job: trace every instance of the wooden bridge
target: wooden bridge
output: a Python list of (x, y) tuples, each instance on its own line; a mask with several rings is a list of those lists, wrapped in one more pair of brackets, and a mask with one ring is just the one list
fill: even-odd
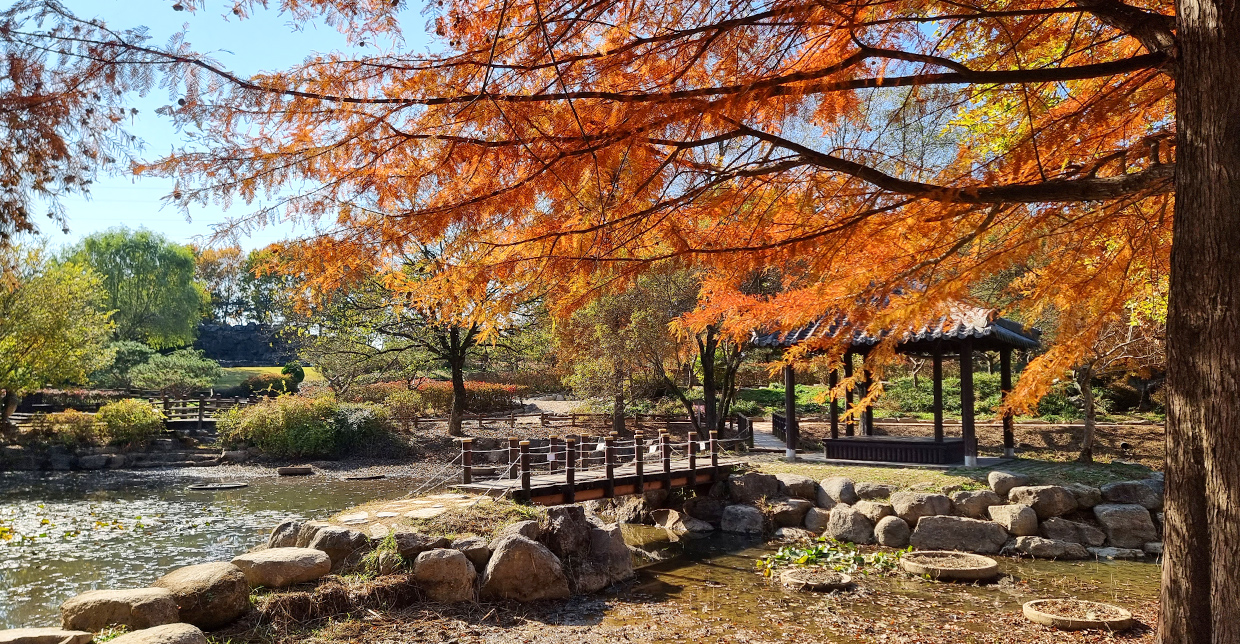
[[(593, 445), (580, 445), (576, 437), (570, 436), (561, 441), (553, 441), (543, 448), (532, 450), (529, 442), (510, 437), (509, 465), (497, 467), (475, 467), (472, 439), (462, 439), (460, 489), (490, 496), (501, 496), (532, 504), (550, 505), (644, 493), (651, 490), (706, 486), (727, 477), (733, 468), (743, 463), (742, 459), (721, 457), (721, 442), (715, 431), (704, 441), (692, 434), (686, 442), (673, 443), (670, 433), (662, 433), (648, 444), (640, 431), (632, 439), (622, 440), (614, 433)], [(482, 476), (497, 477), (487, 480)]]

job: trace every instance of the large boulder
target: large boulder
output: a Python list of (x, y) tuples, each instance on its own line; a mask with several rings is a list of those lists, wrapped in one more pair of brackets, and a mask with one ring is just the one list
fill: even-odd
[(726, 500), (707, 496), (696, 496), (685, 500), (683, 507), (683, 512), (693, 518), (713, 524), (719, 523), (724, 509), (728, 504)]
[(541, 535), (542, 531), (537, 521), (529, 520), (523, 520), (509, 525), (501, 529), (493, 535), (492, 539), (489, 546), (493, 553), (500, 540), (505, 537), (513, 535), (519, 535), (531, 540), (538, 540)]
[(808, 530), (816, 534), (821, 534), (825, 529), (830, 517), (830, 509), (818, 508), (816, 507), (809, 510), (806, 515), (804, 521), (804, 527)]
[(868, 544), (873, 543), (874, 535), (874, 524), (863, 514), (850, 505), (840, 504), (830, 510), (828, 521), (823, 534), (837, 540), (860, 544)]
[(326, 526), (318, 529), (309, 543), (306, 547), (323, 551), (329, 556), (333, 568), (338, 568), (368, 551), (371, 546), (371, 542), (365, 534), (358, 530), (336, 526)]
[(296, 547), (308, 547), (320, 528), (331, 527), (331, 524), (321, 521), (308, 521), (301, 524), (298, 530), (295, 543), (293, 545)]
[(856, 482), (854, 486), (855, 492), (860, 499), (865, 500), (876, 500), (887, 499), (899, 489), (898, 486), (871, 482)]
[(728, 478), (728, 491), (733, 502), (743, 504), (753, 504), (763, 499), (778, 497), (780, 481), (775, 476), (754, 472), (750, 472), (742, 475), (733, 475)]
[(1044, 485), (1042, 486), (1025, 486), (1012, 488), (1008, 493), (1008, 501), (1012, 504), (1023, 504), (1032, 507), (1040, 521), (1052, 517), (1061, 516), (1077, 509), (1076, 497), (1066, 488), (1062, 486)]
[(1032, 536), (1037, 534), (1038, 526), (1037, 515), (1031, 507), (1023, 504), (992, 505), (988, 509), (988, 513), (991, 520), (1002, 527), (1007, 532), (1015, 536)]
[(278, 525), (270, 534), (267, 545), (268, 548), (297, 547), (298, 535), (305, 522), (298, 520), (287, 520)]
[(570, 596), (569, 584), (560, 561), (546, 546), (518, 534), (510, 534), (497, 540), (493, 545), (491, 558), (481, 578), (480, 595), (483, 599), (510, 599), (525, 602), (547, 599), (562, 599)]
[(628, 578), (633, 575), (632, 558), (618, 524), (595, 525), (591, 531), (590, 553), (587, 559), (574, 565), (569, 572), (570, 588), (578, 593), (586, 594), (596, 592), (615, 582)]
[(996, 505), (1004, 504), (1002, 500), (993, 490), (978, 490), (976, 491), (958, 491), (951, 494), (951, 499), (958, 515), (981, 520), (987, 518), (987, 508)]
[(905, 521), (896, 516), (885, 516), (876, 523), (874, 530), (875, 539), (879, 545), (896, 548), (905, 548), (910, 542), (911, 530)]
[(708, 533), (714, 530), (712, 525), (704, 521), (696, 519), (682, 512), (669, 509), (662, 509), (651, 512), (651, 518), (656, 526), (678, 533)]
[(816, 489), (815, 506), (825, 510), (829, 510), (838, 504), (820, 485)]
[(589, 531), (592, 525), (587, 521), (585, 510), (582, 506), (573, 504), (548, 507), (546, 526), (539, 540), (563, 561), (573, 558), (583, 557), (588, 551), (590, 540)]
[(721, 517), (721, 529), (725, 532), (739, 534), (763, 534), (765, 527), (765, 520), (761, 512), (756, 507), (745, 505), (731, 505), (726, 507)]
[(1078, 509), (1083, 510), (1088, 510), (1103, 502), (1102, 493), (1098, 488), (1080, 483), (1072, 483), (1065, 486), (1073, 495), (1076, 500)]
[(232, 563), (241, 569), (251, 587), (281, 588), (318, 579), (328, 574), (331, 570), (331, 559), (325, 552), (312, 548), (276, 547), (243, 554), (233, 559)]
[(396, 552), (407, 561), (414, 561), (423, 552), (447, 547), (450, 543), (445, 537), (428, 535), (409, 530), (397, 530), (391, 536), (396, 545)]
[(87, 631), (69, 630), (58, 628), (19, 628), (15, 629), (0, 630), (0, 644), (88, 644), (93, 638), (93, 633)]
[(153, 586), (169, 589), (177, 602), (181, 621), (209, 630), (227, 625), (248, 611), (250, 607), (249, 594), (250, 588), (244, 572), (234, 564), (225, 562), (213, 562), (179, 568), (159, 578)]
[(812, 502), (816, 500), (818, 484), (811, 478), (803, 475), (788, 473), (780, 473), (775, 475), (779, 483), (779, 493), (784, 496), (793, 497), (807, 500)]
[(794, 527), (782, 527), (775, 530), (774, 534), (774, 538), (778, 540), (792, 542), (813, 540), (817, 535), (807, 529)]
[(476, 570), (465, 554), (458, 550), (441, 548), (420, 553), (414, 563), (414, 578), (430, 600), (447, 603), (469, 601), (474, 600), (474, 583), (477, 576)]
[(922, 517), (945, 515), (951, 515), (953, 507), (951, 499), (945, 495), (920, 492), (903, 491), (893, 494), (890, 499), (892, 505), (897, 515), (914, 528)]
[(668, 495), (667, 490), (660, 489), (647, 491), (642, 494), (627, 495), (618, 499), (613, 514), (619, 523), (641, 524), (649, 522), (649, 513), (654, 510), (662, 508), (666, 502)]
[(875, 501), (870, 501), (862, 500), (851, 506), (865, 516), (872, 522), (876, 523), (884, 517), (895, 515), (895, 511), (892, 505)]
[(1140, 559), (1145, 558), (1146, 554), (1145, 549), (1108, 547), (1098, 548), (1091, 547), (1086, 549), (1090, 555), (1100, 560), (1131, 560)]
[(1053, 517), (1043, 522), (1039, 527), (1040, 535), (1048, 539), (1081, 544), (1085, 546), (1097, 547), (1103, 545), (1106, 537), (1104, 533), (1096, 527), (1083, 523), (1072, 521), (1059, 517)]
[(1149, 510), (1156, 510), (1161, 509), (1163, 502), (1162, 482), (1151, 479), (1139, 481), (1123, 481), (1106, 484), (1101, 487), (1101, 493), (1104, 500), (1109, 503), (1118, 504), (1129, 504), (1140, 505)]
[(1158, 534), (1149, 512), (1145, 507), (1135, 504), (1101, 504), (1092, 508), (1096, 518), (1103, 528), (1109, 545), (1118, 548), (1132, 549), (1141, 548), (1146, 542), (1158, 541)]
[(205, 635), (199, 628), (189, 624), (176, 623), (140, 630), (124, 634), (112, 640), (121, 644), (207, 644), (208, 640)]
[(1019, 536), (1014, 541), (1014, 549), (1019, 552), (1032, 557), (1046, 559), (1083, 559), (1088, 558), (1089, 554), (1083, 545), (1078, 543), (1055, 540), (1032, 536)]
[(474, 565), (476, 570), (480, 570), (484, 569), (490, 557), (491, 553), (488, 542), (485, 538), (476, 536), (468, 536), (459, 538), (451, 542), (450, 547), (462, 552), (470, 561)]
[(958, 550), (989, 554), (998, 553), (1008, 539), (1008, 534), (1002, 527), (995, 523), (962, 517), (934, 515), (921, 517), (910, 537), (910, 545), (919, 550)]
[(786, 497), (772, 500), (768, 505), (772, 523), (777, 527), (794, 527), (801, 526), (807, 512), (815, 505), (810, 501), (799, 498)]
[(96, 632), (113, 625), (121, 625), (137, 630), (179, 621), (178, 604), (172, 593), (165, 588), (142, 588), (119, 590), (95, 590), (82, 593), (62, 603), (60, 607), (62, 627), (67, 630), (88, 631)]
[(845, 477), (830, 477), (821, 481), (820, 485), (829, 498), (838, 503), (852, 505), (862, 499), (856, 494), (854, 482), (850, 479)]
[(993, 471), (988, 474), (988, 482), (992, 490), (1001, 497), (1006, 497), (1011, 489), (1016, 487), (1025, 486), (1030, 482), (1028, 477), (1020, 474), (1000, 471)]

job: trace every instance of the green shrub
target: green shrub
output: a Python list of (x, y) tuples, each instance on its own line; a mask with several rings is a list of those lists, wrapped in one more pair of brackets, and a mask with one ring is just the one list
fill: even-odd
[(365, 403), (338, 403), (331, 397), (309, 398), (298, 396), (278, 396), (245, 408), (234, 408), (222, 416), (217, 424), (221, 441), (226, 446), (233, 447), (243, 442), (256, 447), (273, 456), (299, 458), (331, 458), (370, 450), (390, 443), (392, 428), (387, 412), (379, 406)]
[(209, 389), (221, 375), (221, 369), (218, 363), (205, 357), (203, 351), (190, 349), (181, 349), (165, 355), (156, 355), (143, 364), (136, 366), (129, 372), (133, 385), (141, 389), (157, 391), (164, 395), (181, 398), (198, 391)]
[(287, 377), (288, 382), (295, 387), (305, 380), (305, 373), (303, 367), (299, 364), (295, 362), (289, 362), (282, 367), (281, 374)]
[(60, 444), (69, 447), (75, 447), (96, 444), (101, 437), (95, 415), (71, 409), (63, 412), (34, 415), (31, 419), (31, 428), (28, 435), (39, 442)]
[(413, 420), (425, 412), (426, 408), (425, 402), (419, 392), (408, 390), (394, 392), (389, 395), (383, 403), (388, 410), (392, 419), (401, 425), (404, 430), (408, 431)]
[(271, 395), (277, 395), (287, 393), (295, 393), (298, 388), (297, 382), (291, 377), (287, 375), (268, 373), (260, 373), (245, 379), (242, 384), (242, 388), (250, 394)]
[(103, 436), (111, 443), (121, 445), (143, 445), (159, 435), (164, 430), (164, 416), (161, 410), (145, 401), (136, 399), (126, 399), (102, 406), (95, 417), (103, 428)]

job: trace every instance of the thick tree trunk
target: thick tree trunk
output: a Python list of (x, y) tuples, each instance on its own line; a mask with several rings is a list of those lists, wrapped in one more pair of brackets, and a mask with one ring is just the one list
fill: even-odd
[(1177, 107), (1176, 191), (1168, 318), (1167, 468), (1164, 537), (1165, 548), (1159, 638), (1163, 644), (1219, 644), (1240, 642), (1240, 521), (1240, 403), (1240, 107), (1240, 6), (1234, 3), (1205, 0), (1177, 0), (1179, 53), (1176, 72)]
[(704, 415), (700, 429), (707, 432), (718, 427), (718, 403), (717, 386), (715, 370), (715, 359), (719, 341), (713, 326), (707, 326), (704, 337), (698, 339), (700, 360), (703, 367)]
[(1077, 372), (1077, 383), (1082, 395), (1084, 406), (1084, 430), (1081, 445), (1081, 450), (1077, 458), (1077, 462), (1086, 463), (1093, 463), (1093, 449), (1096, 437), (1096, 402), (1092, 386), (1093, 369), (1088, 367), (1080, 367)]
[(459, 328), (453, 326), (449, 332), (450, 336), (448, 361), (451, 369), (451, 377), (453, 392), (449, 421), (448, 434), (452, 436), (463, 436), (463, 416), (466, 406), (466, 393), (463, 375), (465, 356), (465, 350), (461, 341)]
[(2, 400), (0, 410), (0, 431), (7, 431), (11, 429), (10, 424), (11, 417), (20, 402), (20, 397), (11, 391), (6, 390)]
[(622, 391), (618, 391), (614, 396), (612, 421), (613, 431), (619, 433), (624, 431), (625, 427), (625, 397)]

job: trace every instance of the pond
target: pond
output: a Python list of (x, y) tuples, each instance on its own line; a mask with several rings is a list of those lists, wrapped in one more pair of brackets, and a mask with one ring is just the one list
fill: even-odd
[(404, 496), (418, 483), (409, 477), (354, 482), (325, 476), (246, 478), (249, 487), (226, 491), (190, 491), (188, 484), (214, 481), (185, 470), (129, 472), (0, 473), (0, 629), (59, 625), (59, 603), (87, 589), (147, 586), (164, 573), (179, 566), (231, 558), (265, 541), (272, 527), (289, 518), (321, 519), (366, 501)]

